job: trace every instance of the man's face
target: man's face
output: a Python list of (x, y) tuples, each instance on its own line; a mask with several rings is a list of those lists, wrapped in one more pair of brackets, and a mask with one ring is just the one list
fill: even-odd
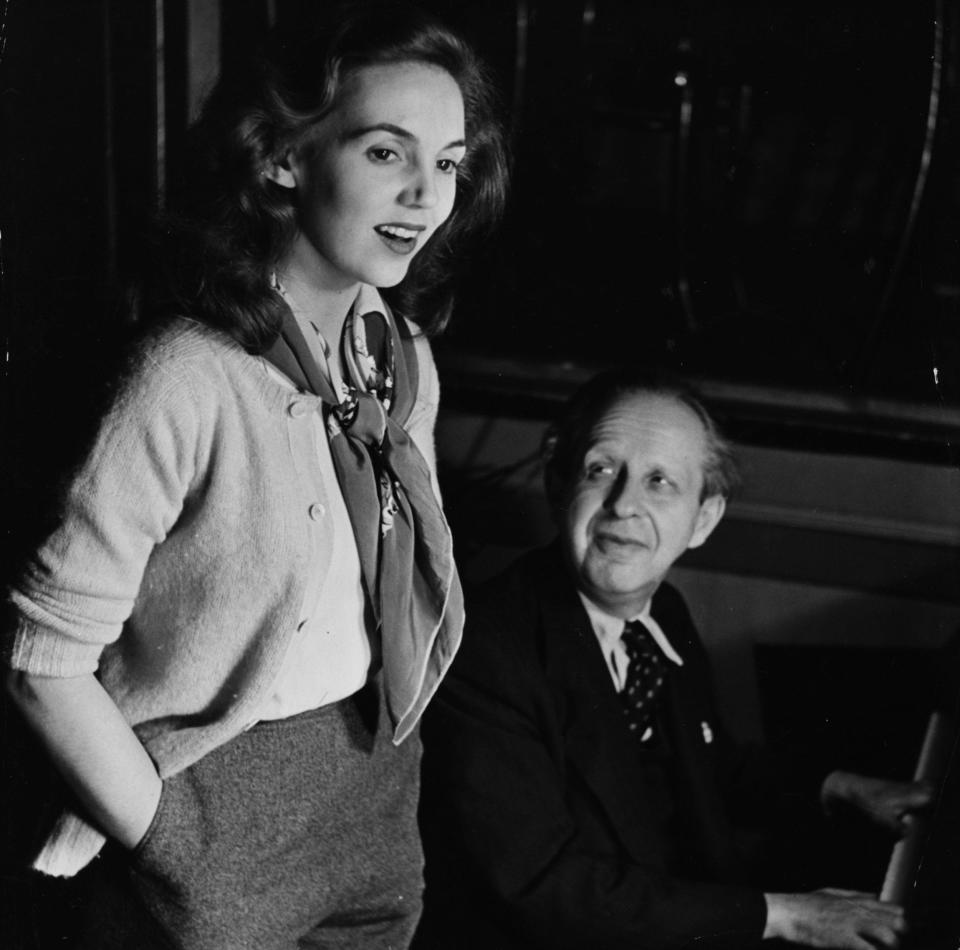
[(705, 541), (722, 515), (725, 503), (721, 495), (700, 500), (707, 449), (705, 429), (695, 413), (672, 397), (640, 392), (622, 397), (597, 420), (587, 437), (579, 470), (574, 471), (560, 517), (564, 548), (581, 591), (604, 611), (625, 618), (639, 614), (680, 553)]

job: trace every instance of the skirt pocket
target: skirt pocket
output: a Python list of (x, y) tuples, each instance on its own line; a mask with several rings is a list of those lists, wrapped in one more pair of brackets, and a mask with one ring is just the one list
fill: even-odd
[(138, 861), (150, 849), (153, 839), (160, 834), (161, 826), (165, 823), (166, 814), (170, 807), (170, 784), (175, 777), (162, 781), (161, 792), (154, 815), (146, 831), (141, 839), (132, 850), (131, 855), (134, 861)]
[(146, 832), (131, 854), (131, 864), (135, 871), (163, 879), (170, 884), (184, 882), (197, 871), (198, 860), (203, 854), (203, 832), (199, 806), (188, 769), (164, 780), (156, 813)]

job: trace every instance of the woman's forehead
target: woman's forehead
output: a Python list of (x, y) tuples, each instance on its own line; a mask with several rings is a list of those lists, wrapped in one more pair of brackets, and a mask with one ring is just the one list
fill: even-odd
[(416, 61), (402, 61), (394, 63), (372, 64), (356, 68), (344, 77), (332, 115), (344, 122), (358, 121), (375, 123), (387, 121), (401, 125), (405, 122), (420, 124), (430, 123), (439, 128), (445, 127), (454, 138), (463, 137), (464, 105), (460, 88), (452, 75), (442, 68), (433, 64)]

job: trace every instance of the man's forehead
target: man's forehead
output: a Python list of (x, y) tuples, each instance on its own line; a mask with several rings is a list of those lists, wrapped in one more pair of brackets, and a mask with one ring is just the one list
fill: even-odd
[(699, 458), (705, 458), (707, 445), (707, 432), (702, 421), (694, 411), (675, 396), (656, 393), (639, 392), (621, 395), (595, 418), (587, 433), (584, 446), (585, 450), (600, 442), (615, 441), (633, 447), (648, 445), (670, 448), (685, 452), (695, 451)]

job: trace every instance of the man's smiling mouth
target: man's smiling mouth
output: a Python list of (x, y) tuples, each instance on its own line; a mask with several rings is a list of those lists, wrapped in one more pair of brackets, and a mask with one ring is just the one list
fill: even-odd
[(594, 544), (602, 551), (607, 553), (617, 551), (627, 552), (630, 551), (649, 548), (649, 545), (641, 539), (601, 532), (594, 535)]

